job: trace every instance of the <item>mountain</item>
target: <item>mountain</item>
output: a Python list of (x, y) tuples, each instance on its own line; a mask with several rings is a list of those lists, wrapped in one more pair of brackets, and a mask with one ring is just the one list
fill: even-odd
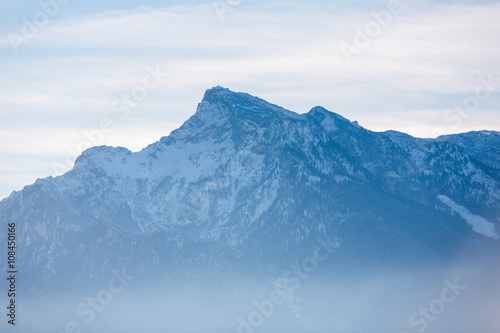
[(437, 139), (444, 142), (449, 142), (457, 145), (464, 149), (469, 153), (471, 157), (484, 164), (499, 169), (500, 167), (500, 133), (491, 131), (477, 131), (455, 135), (442, 136)]
[[(22, 277), (22, 283), (35, 293), (53, 289), (99, 283), (113, 270), (127, 269), (142, 274), (146, 280), (164, 280), (208, 278), (216, 280), (228, 272), (240, 270), (247, 271), (278, 272), (312, 254), (319, 241), (335, 247), (335, 268), (355, 265), (373, 266), (391, 264), (408, 267), (430, 262), (444, 262), (471, 248), (477, 249), (497, 247), (500, 206), (500, 173), (499, 132), (487, 131), (446, 136), (435, 139), (421, 139), (393, 131), (381, 133), (370, 131), (322, 107), (316, 107), (306, 114), (297, 114), (245, 93), (236, 93), (219, 86), (207, 91), (195, 114), (178, 129), (138, 152), (132, 152), (125, 148), (101, 146), (88, 149), (79, 156), (72, 170), (61, 176), (42, 179), (0, 201), (0, 220), (17, 224), (19, 270), (31, 273)], [(4, 227), (0, 235), (3, 244), (7, 236)]]

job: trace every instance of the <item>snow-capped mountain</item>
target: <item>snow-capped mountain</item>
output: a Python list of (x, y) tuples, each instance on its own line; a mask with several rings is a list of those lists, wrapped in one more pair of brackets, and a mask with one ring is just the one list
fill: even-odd
[(320, 106), (300, 115), (247, 94), (216, 87), (207, 91), (195, 114), (178, 129), (138, 152), (104, 146), (88, 149), (76, 160), (74, 168), (62, 176), (40, 179), (0, 202), (0, 221), (14, 221), (18, 225), (19, 261), (26, 271), (34, 272), (25, 282), (36, 289), (62, 283), (90, 283), (113, 269), (128, 267), (147, 272), (150, 278), (196, 277), (205, 272), (215, 275), (239, 267), (260, 267), (264, 269), (284, 267), (308, 255), (318, 240), (327, 240), (336, 246), (337, 263), (354, 259), (363, 262), (383, 262), (388, 260), (406, 265), (452, 257), (467, 247), (496, 245), (498, 237), (500, 202), (500, 133), (483, 131), (442, 137), (435, 139), (420, 139), (398, 132), (372, 132)]

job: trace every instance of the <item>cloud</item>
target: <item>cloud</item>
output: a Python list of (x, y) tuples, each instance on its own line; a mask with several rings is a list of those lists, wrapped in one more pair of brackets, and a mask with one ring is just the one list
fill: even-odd
[[(12, 50), (6, 37), (9, 33), (19, 31), (19, 26), (0, 28), (0, 51), (2, 55), (0, 86), (0, 131), (11, 128), (44, 128), (64, 136), (95, 128), (103, 118), (114, 118), (117, 134), (104, 138), (104, 144), (131, 145), (127, 137), (141, 137), (140, 143), (152, 142), (179, 126), (193, 113), (205, 89), (218, 85), (253, 94), (300, 113), (309, 111), (314, 105), (321, 105), (374, 130), (397, 129), (419, 136), (430, 136), (435, 127), (454, 132), (476, 129), (500, 129), (495, 112), (500, 105), (499, 95), (496, 91), (457, 129), (443, 121), (443, 113), (474, 92), (480, 77), (492, 74), (499, 81), (500, 36), (499, 3), (480, 4), (440, 5), (433, 3), (414, 4), (404, 3), (404, 12), (393, 16), (388, 26), (347, 63), (339, 47), (340, 43), (353, 43), (356, 27), (363, 29), (373, 18), (369, 12), (387, 10), (387, 2), (381, 1), (352, 7), (321, 1), (304, 3), (294, 2), (284, 4), (243, 1), (219, 18), (212, 4), (115, 11), (56, 19), (46, 26), (16, 54)], [(159, 65), (169, 77), (121, 122), (111, 110), (112, 103), (142, 81), (146, 67)], [(34, 153), (27, 142), (37, 142), (40, 134), (36, 131), (22, 131), (22, 138), (0, 139), (0, 154), (8, 154), (11, 145), (27, 158)], [(46, 159), (48, 165), (65, 157), (65, 150), (56, 135), (45, 135), (44, 148), (38, 150)], [(161, 126), (154, 131), (147, 131), (153, 124), (165, 124), (163, 135)], [(27, 173), (34, 174), (43, 169), (38, 166)]]

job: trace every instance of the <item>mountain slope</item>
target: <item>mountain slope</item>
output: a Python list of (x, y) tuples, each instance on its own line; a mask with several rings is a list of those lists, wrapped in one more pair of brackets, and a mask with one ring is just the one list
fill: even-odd
[[(308, 113), (299, 115), (249, 95), (217, 87), (207, 91), (195, 114), (178, 129), (137, 153), (125, 149), (102, 146), (89, 149), (76, 160), (74, 168), (62, 176), (42, 179), (0, 202), (0, 220), (15, 221), (19, 227), (20, 264), (33, 274), (26, 283), (38, 290), (62, 283), (77, 283), (97, 281), (110, 271), (124, 267), (144, 272), (151, 278), (195, 277), (207, 272), (213, 276), (242, 267), (258, 267), (265, 270), (282, 269), (310, 254), (319, 238), (339, 245), (336, 262), (397, 262), (404, 265), (449, 258), (470, 246), (488, 246), (496, 241), (500, 200), (500, 181), (497, 166), (479, 158), (486, 149), (495, 158), (495, 143), (476, 143), (474, 136), (431, 139), (419, 139), (395, 132), (378, 133), (367, 130), (335, 113), (316, 106)], [(457, 206), (491, 224), (487, 229), (470, 226)], [(499, 133), (490, 132), (495, 139)]]

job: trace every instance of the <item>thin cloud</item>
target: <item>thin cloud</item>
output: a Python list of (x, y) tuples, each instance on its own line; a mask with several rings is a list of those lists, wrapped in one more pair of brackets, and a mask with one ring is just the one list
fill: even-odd
[[(495, 111), (500, 107), (499, 93), (495, 92), (457, 129), (443, 121), (443, 112), (473, 93), (480, 77), (492, 75), (500, 82), (500, 43), (500, 7), (499, 3), (476, 5), (472, 4), (450, 5), (409, 4), (401, 14), (393, 17), (390, 24), (348, 64), (339, 47), (342, 42), (353, 43), (356, 27), (362, 28), (373, 18), (369, 11), (386, 9), (385, 0), (354, 8), (318, 1), (305, 5), (293, 1), (287, 6), (271, 3), (242, 3), (220, 19), (211, 5), (181, 6), (159, 9), (144, 8), (65, 18), (53, 21), (15, 55), (6, 36), (20, 27), (1, 28), (0, 48), (4, 60), (0, 65), (3, 74), (0, 80), (0, 130), (23, 127), (45, 127), (56, 133), (76, 132), (68, 142), (77, 142), (82, 131), (94, 128), (101, 119), (117, 116), (111, 112), (111, 103), (142, 81), (146, 66), (160, 66), (169, 76), (125, 121), (116, 123), (118, 135), (106, 137), (102, 143), (127, 146), (135, 142), (153, 142), (177, 127), (193, 113), (205, 89), (218, 85), (253, 94), (297, 112), (306, 112), (316, 105), (321, 105), (374, 130), (396, 129), (418, 136), (431, 136), (437, 126), (448, 132), (460, 132), (473, 129), (500, 129)], [(34, 152), (27, 143), (39, 141), (39, 132), (22, 131), (24, 137), (6, 139), (0, 135), (0, 153), (10, 153), (7, 146), (15, 146), (18, 153), (29, 156)], [(65, 151), (56, 136), (47, 135), (39, 154), (46, 156), (46, 166), (65, 158)], [(165, 130), (148, 131), (152, 123), (166, 123)]]

